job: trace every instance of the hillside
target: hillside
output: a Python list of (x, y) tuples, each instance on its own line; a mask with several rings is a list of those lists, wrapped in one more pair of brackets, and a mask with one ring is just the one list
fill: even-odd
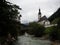
[(60, 8), (58, 8), (58, 10), (47, 19), (51, 22), (57, 18), (60, 18)]

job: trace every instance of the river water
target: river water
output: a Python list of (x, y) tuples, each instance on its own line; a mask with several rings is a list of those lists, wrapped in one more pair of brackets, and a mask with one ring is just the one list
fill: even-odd
[(51, 42), (48, 40), (44, 40), (38, 39), (33, 37), (32, 39), (32, 37), (27, 35), (28, 34), (26, 34), (22, 36), (18, 36), (18, 40), (16, 41), (15, 45), (51, 45)]

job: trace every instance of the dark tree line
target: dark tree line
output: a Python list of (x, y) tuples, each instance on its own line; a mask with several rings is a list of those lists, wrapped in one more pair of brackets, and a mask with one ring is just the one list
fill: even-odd
[(58, 8), (58, 10), (51, 15), (48, 19), (51, 23), (54, 19), (59, 18), (60, 18), (60, 8)]
[(31, 22), (33, 23), (29, 23), (29, 30), (27, 30), (27, 33), (31, 35), (34, 35), (36, 37), (42, 37), (45, 33), (44, 34), (45, 28), (45, 27), (35, 22)]
[(22, 9), (20, 7), (16, 5), (6, 1), (7, 0), (0, 0), (0, 40), (3, 36), (5, 38), (6, 37), (7, 38), (10, 33), (11, 37), (15, 37), (16, 38), (18, 30), (20, 30), (20, 22), (16, 20), (18, 18), (18, 14), (21, 14), (17, 11)]
[[(57, 26), (54, 26), (51, 28), (52, 30), (50, 34), (50, 38), (51, 40), (59, 40), (60, 41), (60, 8), (52, 16), (49, 17), (50, 22), (54, 22), (53, 24), (57, 24)], [(56, 23), (55, 23), (56, 22)]]

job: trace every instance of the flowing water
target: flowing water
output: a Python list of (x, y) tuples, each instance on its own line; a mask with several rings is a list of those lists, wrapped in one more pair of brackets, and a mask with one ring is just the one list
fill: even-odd
[(41, 40), (33, 37), (33, 39), (30, 35), (29, 37), (28, 34), (26, 34), (22, 36), (19, 36), (17, 41), (16, 41), (15, 45), (51, 45), (51, 42), (48, 40)]

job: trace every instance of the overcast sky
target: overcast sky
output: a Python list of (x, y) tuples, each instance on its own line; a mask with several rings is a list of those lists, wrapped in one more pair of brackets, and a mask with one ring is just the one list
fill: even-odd
[(37, 21), (38, 19), (38, 10), (40, 7), (42, 15), (42, 16), (46, 15), (48, 17), (52, 15), (60, 6), (60, 0), (8, 0), (11, 2), (15, 4), (16, 4), (22, 8), (22, 10), (20, 11), (22, 15), (21, 22), (23, 23), (27, 23), (33, 21)]

